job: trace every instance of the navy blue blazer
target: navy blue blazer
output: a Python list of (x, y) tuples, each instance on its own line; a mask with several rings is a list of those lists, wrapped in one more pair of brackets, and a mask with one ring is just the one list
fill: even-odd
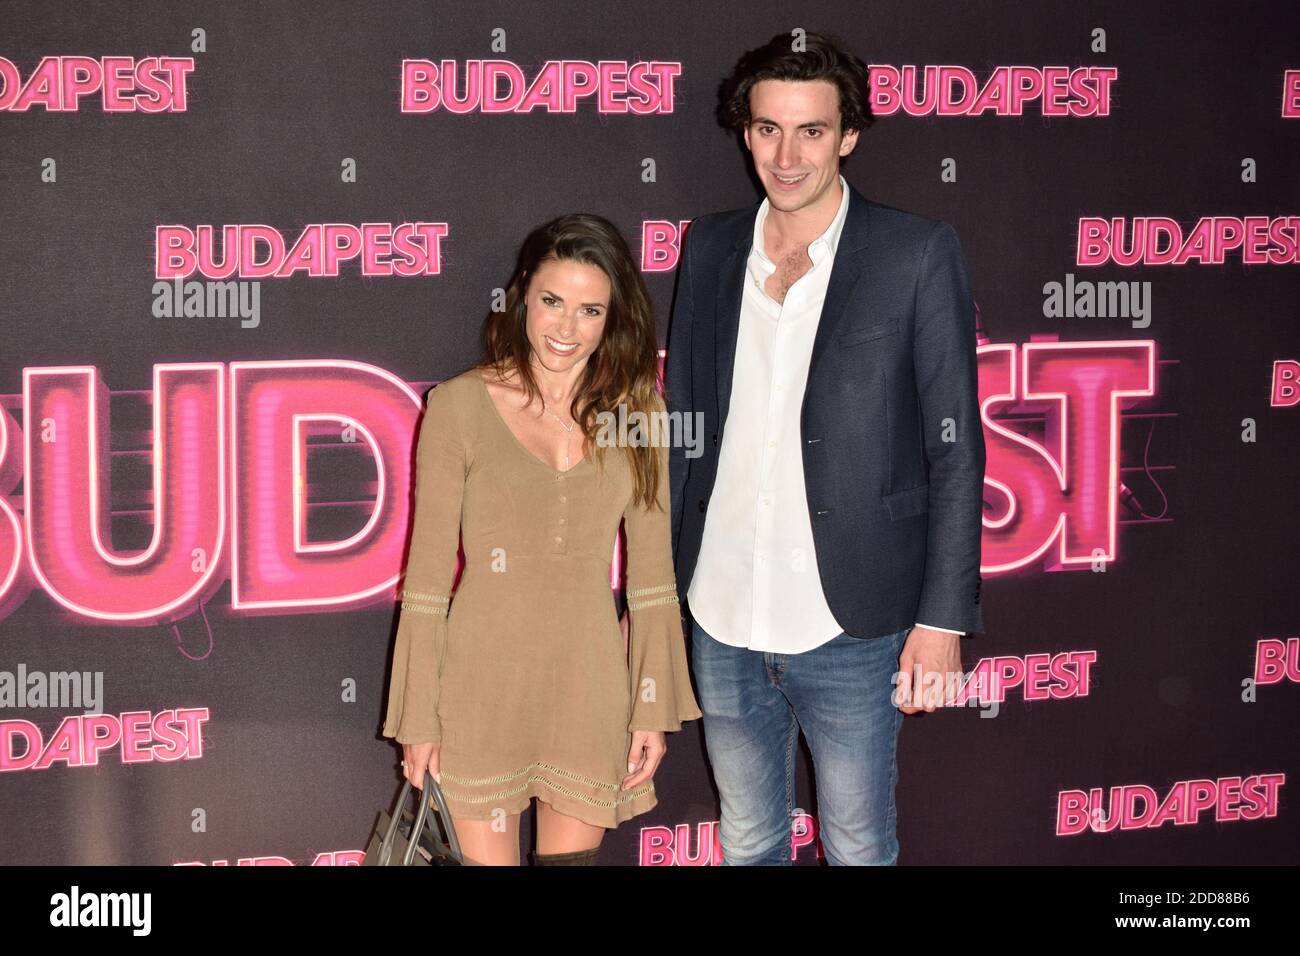
[[(969, 632), (983, 631), (979, 573), (985, 450), (978, 402), (974, 305), (958, 237), (951, 225), (869, 201), (850, 185), (850, 199), (815, 338), (801, 410), (801, 445), (807, 500), (820, 579), (830, 611), (846, 633), (867, 639), (922, 623)], [(665, 395), (669, 412), (703, 413), (702, 455), (689, 459), (680, 443), (670, 449), (673, 546), (679, 599), (688, 611), (686, 593), (694, 573), (710, 497), (727, 491), (714, 485), (729, 405), (745, 274), (759, 204), (695, 218), (684, 235), (666, 357)]]

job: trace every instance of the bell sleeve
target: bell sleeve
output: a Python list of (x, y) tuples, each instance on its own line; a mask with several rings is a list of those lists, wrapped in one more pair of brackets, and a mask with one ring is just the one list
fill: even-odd
[(405, 744), (436, 742), (442, 740), (438, 711), (441, 664), (446, 645), (449, 604), (457, 566), (463, 492), (467, 469), (461, 422), (451, 390), (444, 385), (433, 388), (426, 400), (416, 448), (413, 531), (401, 590), (401, 604), (383, 735)]
[(646, 509), (636, 501), (630, 501), (623, 515), (627, 558), (627, 601), (630, 629), (629, 677), (632, 705), (628, 730), (679, 731), (682, 722), (702, 717), (691, 685), (671, 550), (670, 487), (667, 449), (659, 449), (660, 469), (657, 508)]

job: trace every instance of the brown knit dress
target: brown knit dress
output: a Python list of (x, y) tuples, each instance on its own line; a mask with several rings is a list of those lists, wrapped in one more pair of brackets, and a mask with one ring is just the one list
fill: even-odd
[[(606, 448), (603, 471), (592, 452), (564, 473), (539, 459), (520, 442), (500, 415), (477, 368), (437, 385), (427, 397), (416, 450), (414, 530), (406, 566), (384, 734), (402, 743), (441, 741), (440, 777), (453, 819), (486, 819), (523, 810), (533, 796), (589, 824), (610, 828), (657, 805), (653, 779), (627, 791), (620, 789), (633, 730), (673, 731), (701, 715), (690, 682), (671, 554), (667, 455), (660, 476), (659, 511), (632, 504), (632, 478), (623, 448)], [(631, 662), (624, 648), (611, 592), (609, 572), (619, 520), (625, 521)], [(453, 597), (458, 539), (464, 549), (465, 567)]]

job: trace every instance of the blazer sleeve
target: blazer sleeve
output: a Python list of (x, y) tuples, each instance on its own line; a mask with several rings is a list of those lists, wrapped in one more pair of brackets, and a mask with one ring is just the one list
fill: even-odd
[(979, 602), (983, 486), (986, 454), (979, 408), (974, 308), (966, 265), (955, 230), (948, 223), (938, 222), (927, 237), (917, 281), (913, 359), (921, 413), (924, 448), (929, 468), (929, 522), (924, 579), (915, 619), (948, 629), (969, 632), (984, 630)]
[(413, 531), (401, 591), (401, 605), (383, 734), (405, 744), (441, 741), (438, 711), (441, 663), (445, 652), (451, 591), (458, 565), (459, 530), (467, 462), (462, 432), (464, 424), (457, 412), (452, 391), (446, 385), (435, 387), (427, 397), (416, 449)]
[(654, 508), (647, 509), (631, 499), (623, 515), (627, 556), (627, 602), (630, 631), (629, 679), (632, 704), (628, 732), (639, 730), (680, 731), (682, 722), (702, 717), (690, 683), (671, 549), (667, 454), (660, 454), (659, 494)]

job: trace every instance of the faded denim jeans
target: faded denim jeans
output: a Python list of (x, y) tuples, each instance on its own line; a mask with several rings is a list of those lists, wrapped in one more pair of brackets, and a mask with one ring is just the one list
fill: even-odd
[(894, 865), (897, 859), (895, 790), (897, 781), (896, 745), (904, 714), (891, 702), (899, 657), (909, 629), (867, 640), (842, 633), (827, 643), (802, 654), (778, 654), (735, 647), (717, 641), (692, 622), (692, 658), (708, 756), (721, 798), (720, 841), (725, 865), (792, 865), (792, 814), (795, 808), (795, 748), (800, 729), (809, 743), (816, 786), (819, 835), (827, 862), (833, 865)]

